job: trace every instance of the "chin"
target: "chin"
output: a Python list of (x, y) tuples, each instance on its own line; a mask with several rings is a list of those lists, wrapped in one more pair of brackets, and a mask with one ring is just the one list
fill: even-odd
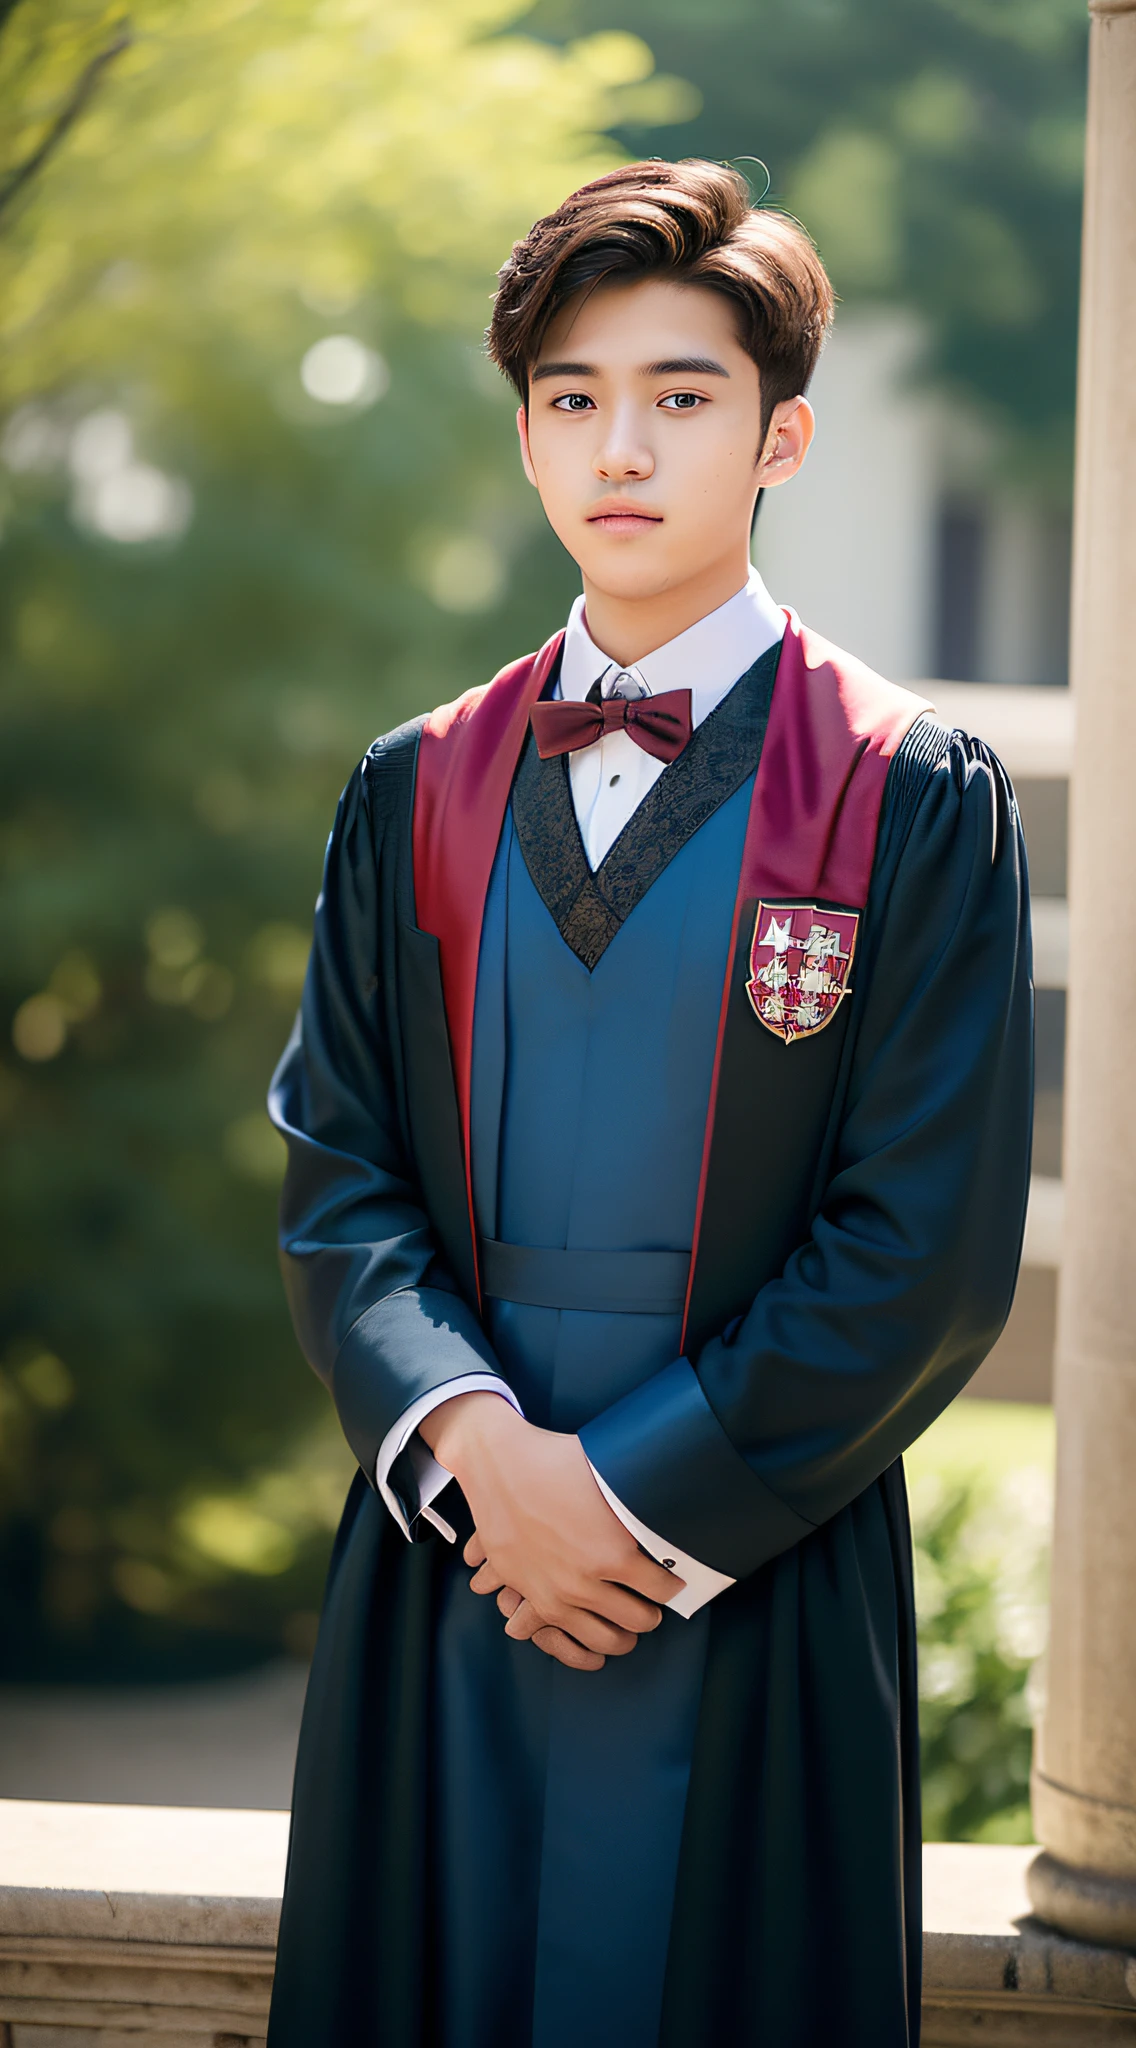
[(608, 556), (598, 559), (579, 559), (579, 565), (585, 577), (599, 591), (610, 598), (625, 601), (643, 601), (658, 597), (686, 580), (686, 576), (673, 565), (655, 560), (633, 559), (623, 552), (614, 559)]

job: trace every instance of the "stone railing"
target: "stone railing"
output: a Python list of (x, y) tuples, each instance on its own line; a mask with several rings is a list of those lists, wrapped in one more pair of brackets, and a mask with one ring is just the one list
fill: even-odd
[(922, 2048), (954, 2048), (981, 2043), (983, 2048), (1120, 2048), (1121, 2043), (1136, 2044), (1136, 1958), (1064, 1939), (1032, 1916), (1025, 1888), (1025, 1870), (1038, 1852), (1033, 1848), (941, 1844), (924, 1846), (924, 1976)]
[(0, 2048), (223, 2048), (259, 2048), (264, 2043), (287, 1840), (288, 1815), (274, 1812), (0, 1801)]
[[(263, 2048), (288, 1821), (278, 1812), (104, 1806), (0, 1801), (0, 2043), (3, 2048)], [(988, 2048), (1076, 2048), (1136, 2042), (1136, 1959), (1058, 1938), (1030, 1916), (1023, 1884), (1032, 1849), (931, 1844), (925, 1851), (926, 1898), (924, 2048), (951, 2048), (980, 2041)]]

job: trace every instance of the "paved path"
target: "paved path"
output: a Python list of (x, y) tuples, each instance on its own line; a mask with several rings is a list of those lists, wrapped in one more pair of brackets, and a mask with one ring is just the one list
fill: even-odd
[(306, 1673), (300, 1663), (284, 1660), (238, 1678), (161, 1688), (0, 1687), (0, 1798), (204, 1807), (285, 1808), (290, 1802), (293, 1762)]

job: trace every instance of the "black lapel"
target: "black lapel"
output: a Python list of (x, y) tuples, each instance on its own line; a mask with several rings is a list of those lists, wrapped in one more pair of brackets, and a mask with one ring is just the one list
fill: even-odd
[(680, 756), (660, 776), (594, 874), (589, 868), (572, 804), (567, 755), (541, 761), (530, 734), (514, 786), (512, 808), (519, 845), (531, 878), (566, 942), (590, 972), (633, 909), (689, 839), (758, 767), (780, 652), (779, 642), (760, 657), (696, 731)]

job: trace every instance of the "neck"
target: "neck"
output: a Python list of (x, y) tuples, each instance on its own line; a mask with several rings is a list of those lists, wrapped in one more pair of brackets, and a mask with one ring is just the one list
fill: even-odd
[(751, 568), (747, 543), (700, 574), (649, 596), (625, 597), (600, 588), (585, 576), (583, 580), (588, 631), (597, 647), (613, 661), (628, 667), (673, 639), (725, 603), (746, 586)]

